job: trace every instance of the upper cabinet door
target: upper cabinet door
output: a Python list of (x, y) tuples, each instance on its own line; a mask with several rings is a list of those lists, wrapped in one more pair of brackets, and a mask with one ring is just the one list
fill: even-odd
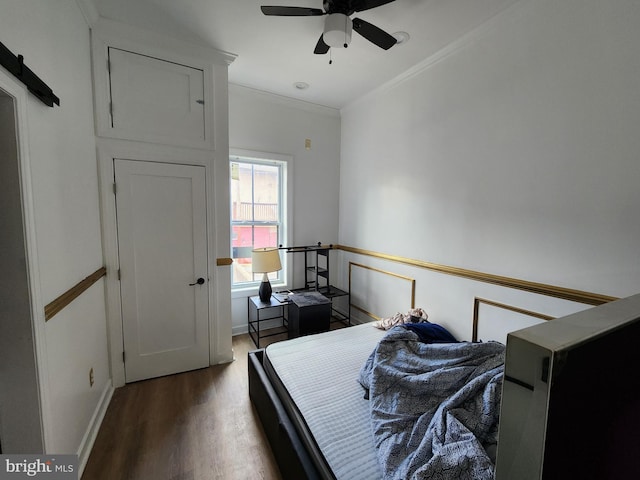
[(206, 135), (204, 97), (204, 72), (199, 69), (115, 48), (109, 46), (109, 82), (111, 109), (111, 125), (112, 133), (119, 137), (159, 143), (200, 146), (207, 140)]

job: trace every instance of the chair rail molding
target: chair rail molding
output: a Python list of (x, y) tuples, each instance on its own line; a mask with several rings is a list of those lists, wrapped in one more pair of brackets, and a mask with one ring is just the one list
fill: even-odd
[(590, 305), (596, 306), (619, 299), (616, 297), (557, 286), (503, 276), (419, 260), (341, 245), (337, 245), (336, 248), (348, 252), (391, 261), (469, 279), (548, 296)]

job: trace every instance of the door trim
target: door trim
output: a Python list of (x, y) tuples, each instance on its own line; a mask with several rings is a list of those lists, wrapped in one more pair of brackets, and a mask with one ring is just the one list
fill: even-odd
[[(96, 138), (104, 262), (107, 269), (105, 280), (105, 291), (111, 376), (114, 387), (125, 385), (124, 364), (122, 360), (123, 337), (117, 273), (118, 263), (115, 200), (113, 193), (113, 158), (170, 163), (180, 163), (205, 166), (208, 197), (207, 220), (208, 245), (209, 299), (210, 365), (233, 361), (232, 339), (231, 266), (216, 266), (216, 257), (228, 257), (230, 250), (228, 92), (228, 65), (235, 59), (234, 55), (208, 48), (195, 46), (163, 37), (158, 41), (157, 35), (116, 22), (100, 19), (92, 30), (94, 97), (96, 104)], [(122, 48), (168, 60), (188, 61), (191, 66), (202, 66), (205, 72), (205, 123), (210, 143), (199, 147), (155, 144), (146, 142), (114, 138), (105, 133), (100, 124), (108, 107), (106, 93), (106, 45)]]
[[(125, 385), (125, 370), (122, 358), (123, 346), (122, 308), (120, 294), (120, 284), (117, 273), (119, 263), (115, 197), (113, 193), (114, 171), (113, 159), (119, 159), (205, 166), (207, 201), (207, 233), (208, 237), (207, 262), (210, 279), (208, 283), (209, 307), (209, 319), (210, 365), (233, 361), (233, 352), (231, 348), (231, 315), (224, 315), (230, 308), (230, 294), (224, 292), (226, 288), (230, 293), (230, 266), (217, 266), (216, 259), (221, 255), (217, 247), (221, 242), (216, 236), (217, 222), (224, 222), (224, 217), (219, 210), (224, 210), (228, 214), (228, 202), (223, 206), (216, 206), (224, 192), (220, 192), (220, 182), (228, 183), (228, 175), (218, 183), (214, 181), (211, 152), (196, 149), (170, 148), (166, 146), (116, 141), (109, 139), (97, 138), (98, 171), (100, 186), (100, 205), (102, 220), (104, 261), (107, 271), (105, 279), (105, 295), (107, 307), (107, 325), (112, 382), (115, 388)], [(220, 249), (227, 248), (221, 244)]]

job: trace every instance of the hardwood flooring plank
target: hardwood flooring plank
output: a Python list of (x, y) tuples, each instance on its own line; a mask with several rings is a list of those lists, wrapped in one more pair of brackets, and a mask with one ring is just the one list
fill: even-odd
[(237, 480), (254, 479), (281, 480), (281, 475), (248, 394), (247, 353), (256, 347), (247, 334), (234, 337), (233, 344), (235, 359), (232, 363), (129, 384), (115, 390), (81, 480), (208, 480), (212, 479)]

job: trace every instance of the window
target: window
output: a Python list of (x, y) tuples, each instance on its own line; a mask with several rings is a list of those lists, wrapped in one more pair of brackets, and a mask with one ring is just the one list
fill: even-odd
[[(231, 255), (234, 261), (232, 271), (232, 287), (244, 288), (258, 285), (263, 274), (252, 274), (251, 253), (254, 248), (286, 246), (286, 175), (287, 165), (285, 161), (231, 155), (230, 159), (231, 231)], [(271, 283), (284, 285), (286, 277), (285, 259), (282, 255), (283, 270), (268, 274)]]

